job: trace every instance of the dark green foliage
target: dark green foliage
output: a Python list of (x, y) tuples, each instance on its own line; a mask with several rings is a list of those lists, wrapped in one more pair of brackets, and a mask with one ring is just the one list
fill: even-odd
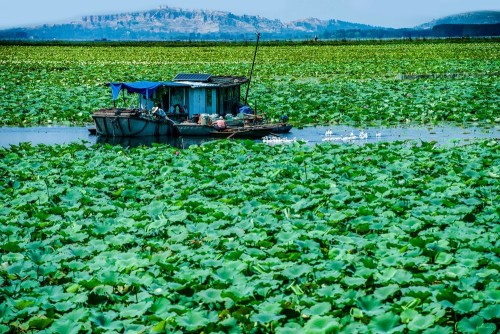
[(276, 332), (280, 333), (353, 332), (395, 333), (407, 331), (432, 333), (471, 332), (495, 333), (499, 299), (498, 222), (500, 147), (497, 141), (479, 141), (466, 146), (438, 147), (431, 143), (401, 142), (359, 146), (336, 145), (271, 147), (247, 141), (238, 142), (218, 141), (200, 147), (195, 146), (180, 152), (165, 146), (125, 150), (119, 147), (75, 144), (60, 146), (33, 146), (26, 144), (0, 150), (0, 331), (35, 331), (45, 333), (90, 332)]

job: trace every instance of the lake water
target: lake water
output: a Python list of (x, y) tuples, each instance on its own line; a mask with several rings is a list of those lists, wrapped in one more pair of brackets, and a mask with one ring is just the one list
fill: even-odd
[[(467, 142), (471, 140), (488, 138), (500, 140), (500, 127), (482, 128), (474, 126), (462, 127), (451, 125), (441, 125), (428, 127), (416, 126), (380, 127), (367, 127), (362, 129), (351, 126), (327, 126), (305, 127), (301, 129), (293, 128), (290, 133), (279, 136), (287, 140), (304, 140), (313, 145), (325, 142), (326, 132), (332, 132), (330, 139), (336, 139), (331, 142), (360, 144), (384, 141), (414, 140), (433, 141), (443, 144), (453, 141)], [(214, 140), (213, 138), (178, 138), (156, 137), (123, 138), (115, 137), (108, 138), (90, 135), (86, 127), (63, 127), (53, 126), (51, 127), (0, 127), (0, 147), (7, 147), (14, 145), (18, 145), (22, 142), (30, 142), (34, 145), (41, 144), (51, 145), (85, 141), (91, 145), (99, 143), (104, 144), (121, 145), (125, 147), (135, 147), (141, 145), (150, 145), (154, 143), (168, 144), (175, 147), (184, 148), (194, 144), (201, 144)], [(367, 139), (339, 140), (339, 137), (359, 136), (361, 130), (368, 134)]]

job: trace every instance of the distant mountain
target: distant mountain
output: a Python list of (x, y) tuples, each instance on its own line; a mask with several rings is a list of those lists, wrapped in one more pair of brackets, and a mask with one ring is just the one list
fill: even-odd
[(413, 37), (431, 37), (433, 33), (431, 29), (435, 26), (444, 23), (456, 22), (467, 23), (499, 23), (500, 12), (475, 12), (451, 16), (433, 21), (412, 29), (393, 29), (337, 20), (322, 20), (311, 18), (287, 22), (273, 20), (258, 16), (242, 15), (236, 15), (229, 12), (206, 10), (189, 10), (176, 8), (164, 7), (160, 9), (145, 11), (106, 15), (94, 15), (84, 16), (80, 20), (65, 24), (46, 24), (41, 26), (11, 29), (0, 31), (0, 39), (68, 40), (237, 40), (254, 39), (256, 31), (262, 33), (266, 39), (311, 39), (316, 37), (324, 39), (352, 39), (367, 38), (371, 39)]
[(445, 24), (496, 24), (500, 23), (500, 11), (475, 11), (448, 16), (434, 20), (424, 24), (417, 26), (416, 29), (431, 29), (435, 26)]
[(243, 15), (236, 15), (229, 12), (205, 10), (189, 10), (166, 7), (155, 10), (107, 15), (93, 15), (85, 16), (80, 20), (66, 24), (44, 25), (31, 28), (19, 28), (0, 31), (0, 38), (17, 38), (79, 40), (106, 39), (121, 40), (142, 40), (203, 39), (239, 39), (254, 38), (256, 32), (261, 32), (268, 38), (282, 39), (311, 37), (326, 30), (344, 30), (353, 29), (366, 30), (374, 28), (368, 25), (334, 20), (305, 19), (286, 23), (257, 16)]

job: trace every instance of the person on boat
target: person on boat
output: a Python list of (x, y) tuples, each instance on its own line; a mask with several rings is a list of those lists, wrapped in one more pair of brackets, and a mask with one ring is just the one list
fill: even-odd
[(153, 108), (152, 111), (153, 114), (156, 118), (164, 120), (166, 118), (166, 114), (164, 110), (162, 109), (160, 105), (157, 105), (159, 106)]
[(216, 121), (214, 126), (219, 130), (223, 130), (226, 129), (227, 126), (223, 116), (220, 116), (218, 120)]

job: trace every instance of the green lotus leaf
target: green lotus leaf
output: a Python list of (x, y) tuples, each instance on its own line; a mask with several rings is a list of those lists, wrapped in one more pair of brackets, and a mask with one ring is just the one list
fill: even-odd
[(454, 258), (453, 255), (448, 253), (441, 252), (437, 254), (435, 258), (435, 263), (444, 265), (448, 265), (453, 262)]
[(53, 333), (64, 334), (78, 334), (81, 328), (82, 328), (82, 324), (77, 322), (72, 321), (67, 319), (59, 319), (54, 321), (50, 327), (48, 328), (49, 332)]
[(266, 324), (270, 322), (277, 321), (285, 317), (285, 316), (272, 313), (255, 313), (257, 314), (253, 314), (250, 318), (251, 321), (256, 322), (262, 324)]
[(469, 271), (467, 268), (459, 266), (454, 266), (450, 267), (447, 267), (445, 273), (448, 278), (455, 279), (462, 277), (464, 277)]
[(475, 312), (481, 308), (481, 303), (474, 303), (474, 300), (469, 298), (470, 299), (463, 299), (455, 303), (454, 308), (455, 311), (461, 314), (467, 314), (473, 312)]
[(35, 300), (31, 299), (27, 300), (20, 300), (15, 303), (15, 308), (19, 310), (23, 310), (31, 306), (35, 305)]
[(410, 308), (409, 309), (405, 309), (400, 315), (402, 323), (408, 323), (420, 314), (415, 310)]
[(64, 313), (58, 320), (67, 320), (75, 322), (78, 322), (88, 317), (89, 312), (87, 309), (81, 308), (76, 308), (75, 310), (68, 312)]
[(36, 317), (32, 317), (28, 322), (29, 328), (32, 328), (40, 330), (47, 328), (53, 321), (53, 319), (42, 316), (34, 316)]
[(339, 211), (336, 211), (329, 215), (328, 218), (333, 222), (340, 222), (346, 219), (348, 217), (345, 214)]
[(8, 326), (1, 324), (0, 325), (0, 333), (4, 334), (9, 333), (10, 329)]
[(470, 318), (464, 318), (458, 322), (458, 326), (457, 327), (460, 332), (465, 333), (474, 333), (487, 334), (491, 334), (496, 332), (496, 325), (492, 323), (484, 323), (484, 320), (478, 316), (474, 316)]
[(426, 329), (433, 325), (435, 320), (435, 316), (431, 315), (421, 316), (423, 315), (417, 314), (408, 324), (408, 329), (412, 330), (413, 331), (421, 331)]
[(174, 223), (179, 222), (183, 222), (187, 219), (188, 215), (188, 214), (186, 211), (182, 210), (181, 211), (173, 212), (169, 212), (167, 216), (168, 220)]
[(93, 325), (103, 329), (113, 331), (113, 330), (118, 331), (123, 328), (123, 322), (114, 320), (118, 317), (118, 313), (113, 311), (101, 312), (94, 311), (90, 317), (90, 321), (94, 324)]
[(169, 220), (165, 219), (158, 219), (147, 225), (146, 230), (149, 231), (161, 229), (169, 225)]
[(140, 317), (151, 307), (152, 303), (151, 301), (147, 302), (142, 302), (132, 304), (127, 306), (120, 311), (120, 317), (123, 318), (133, 318)]
[(210, 288), (211, 289), (204, 290), (197, 293), (197, 294), (202, 301), (206, 303), (212, 303), (221, 302), (225, 300), (221, 296), (221, 294), (222, 290), (221, 290)]
[(364, 285), (366, 283), (366, 279), (362, 277), (345, 277), (343, 281), (344, 281), (346, 285), (355, 287)]
[(228, 282), (232, 281), (235, 277), (237, 273), (232, 270), (232, 269), (225, 267), (223, 268), (221, 268), (216, 271), (215, 276), (217, 278), (224, 282)]
[(308, 199), (302, 199), (297, 202), (290, 207), (296, 212), (299, 212), (305, 210), (305, 209), (309, 209), (316, 206), (317, 205), (321, 202), (321, 199), (317, 198), (315, 199), (306, 198)]
[(71, 188), (67, 190), (65, 195), (61, 197), (61, 200), (70, 206), (74, 206), (75, 205), (80, 201), (83, 196), (80, 190), (75, 188)]
[(371, 316), (380, 314), (384, 312), (384, 309), (380, 300), (375, 297), (371, 295), (367, 296), (364, 296), (357, 299), (356, 303), (359, 308), (364, 311), (367, 315)]
[(343, 294), (344, 290), (339, 286), (341, 285), (326, 285), (328, 286), (324, 286), (317, 290), (317, 294), (322, 297), (334, 298)]
[(282, 327), (277, 327), (276, 329), (276, 333), (279, 334), (304, 334), (305, 332), (301, 325), (297, 323), (293, 322), (289, 322)]
[(374, 333), (396, 333), (402, 331), (402, 326), (398, 324), (400, 319), (396, 314), (390, 313), (384, 313), (376, 316), (369, 322), (368, 328)]
[(304, 330), (306, 334), (327, 333), (331, 333), (335, 332), (339, 330), (341, 326), (339, 322), (336, 318), (328, 316), (313, 316), (307, 322), (304, 326)]
[(387, 268), (375, 274), (375, 277), (382, 282), (386, 282), (392, 279), (397, 272), (397, 269), (393, 268)]
[(485, 292), (485, 293), (487, 300), (492, 302), (499, 303), (500, 301), (500, 289), (494, 289), (496, 290), (490, 289), (486, 291)]
[(145, 207), (145, 209), (149, 214), (152, 218), (156, 218), (162, 213), (166, 206), (165, 203), (157, 201), (154, 201)]
[(294, 241), (300, 237), (300, 233), (296, 232), (294, 232), (282, 231), (277, 234), (277, 241), (281, 242), (279, 243), (284, 243), (286, 244)]
[(426, 329), (427, 330), (423, 331), (423, 334), (449, 334), (453, 333), (453, 329), (450, 327), (434, 326), (434, 327)]
[(309, 273), (312, 271), (312, 267), (306, 264), (302, 264), (300, 265), (293, 265), (283, 270), (282, 274), (286, 277), (292, 279), (300, 277)]
[(303, 314), (310, 316), (321, 316), (331, 311), (332, 305), (328, 302), (321, 302), (323, 303), (318, 303), (314, 305), (309, 308), (302, 311)]
[(487, 320), (491, 320), (493, 319), (500, 318), (500, 305), (498, 304), (493, 304), (495, 305), (490, 305), (484, 308), (480, 311), (478, 315), (482, 317)]
[(204, 312), (192, 310), (183, 315), (176, 318), (177, 325), (184, 327), (188, 331), (194, 331), (199, 329), (205, 326), (209, 323), (209, 319), (207, 318), (207, 314)]
[(414, 279), (412, 273), (409, 271), (401, 269), (398, 269), (392, 279), (392, 280), (401, 285), (404, 284), (408, 284), (415, 280)]
[(486, 277), (498, 275), (498, 270), (494, 269), (484, 269), (476, 273), (476, 276), (483, 278), (487, 278)]
[(71, 309), (76, 307), (78, 305), (72, 301), (64, 301), (66, 302), (61, 302), (57, 303), (55, 307), (57, 311), (62, 312), (66, 312)]
[(386, 299), (391, 296), (400, 289), (398, 285), (394, 284), (390, 284), (392, 285), (387, 285), (387, 286), (375, 289), (374, 294), (374, 296), (378, 299), (382, 301)]

